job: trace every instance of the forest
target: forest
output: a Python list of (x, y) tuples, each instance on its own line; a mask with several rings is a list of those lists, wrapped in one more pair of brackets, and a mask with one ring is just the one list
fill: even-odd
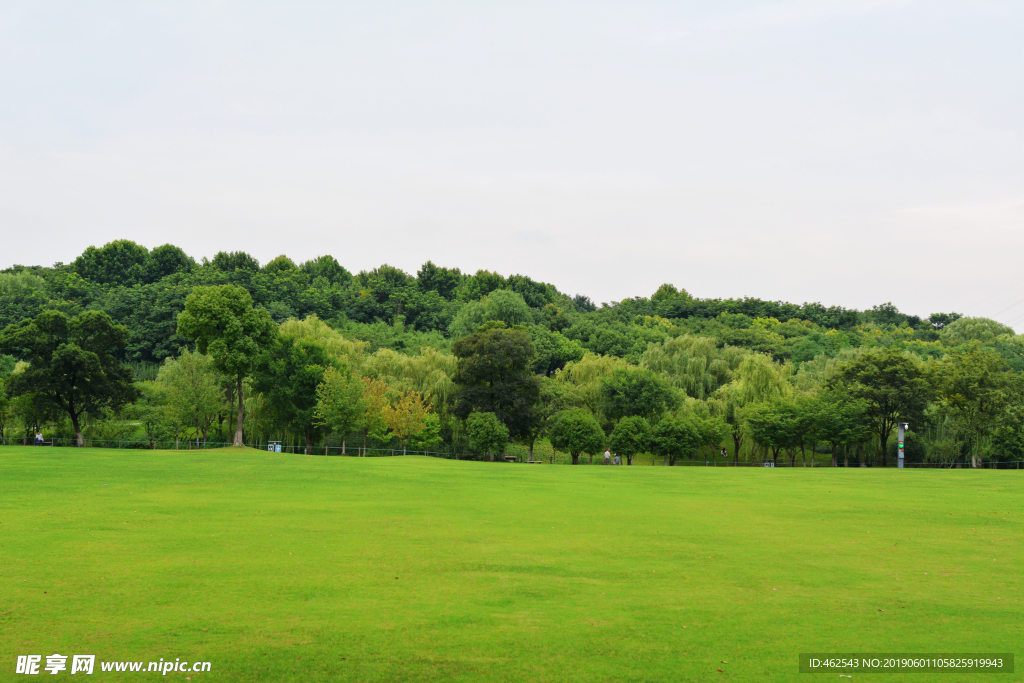
[[(1024, 338), (996, 321), (948, 312), (909, 316), (887, 302), (866, 310), (755, 299), (700, 299), (668, 283), (649, 296), (599, 303), (520, 274), (468, 273), (427, 262), (413, 275), (388, 265), (353, 274), (331, 255), (296, 264), (284, 254), (264, 264), (241, 250), (196, 260), (171, 244), (149, 250), (127, 239), (85, 250), (70, 264), (10, 267), (0, 272), (0, 431), (4, 443), (31, 443), (38, 432), (53, 444), (192, 449), (226, 442), (261, 447), (279, 441), (288, 451), (338, 455), (424, 452), (468, 459), (591, 462), (609, 449), (625, 463), (673, 464), (698, 460), (721, 464), (893, 467), (902, 448), (907, 465), (1017, 467), (1024, 456)], [(899, 423), (910, 424), (903, 443), (895, 442)]]

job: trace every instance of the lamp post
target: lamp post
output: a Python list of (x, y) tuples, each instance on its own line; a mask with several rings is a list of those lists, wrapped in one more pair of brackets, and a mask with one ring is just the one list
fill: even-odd
[(904, 468), (904, 439), (905, 431), (909, 429), (909, 423), (901, 422), (898, 427), (898, 468)]

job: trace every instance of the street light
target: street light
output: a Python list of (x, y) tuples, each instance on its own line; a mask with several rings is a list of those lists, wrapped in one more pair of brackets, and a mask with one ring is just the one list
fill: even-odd
[(898, 468), (904, 468), (904, 439), (905, 431), (909, 429), (909, 423), (901, 422), (898, 428)]

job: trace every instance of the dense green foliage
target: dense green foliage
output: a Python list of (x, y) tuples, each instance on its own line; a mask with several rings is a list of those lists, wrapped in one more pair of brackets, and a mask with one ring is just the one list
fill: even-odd
[(470, 446), (476, 451), (488, 454), (492, 461), (494, 455), (501, 455), (504, 451), (510, 435), (509, 429), (500, 421), (494, 413), (488, 412), (473, 412), (466, 418), (466, 431)]
[[(236, 285), (221, 285), (210, 287), (198, 287), (191, 292), (186, 300), (184, 310), (178, 316), (178, 333), (196, 343), (196, 349), (203, 354), (209, 354), (213, 359), (215, 369), (236, 381), (235, 395), (238, 406), (238, 416), (234, 445), (243, 446), (243, 381), (255, 366), (261, 353), (274, 341), (277, 330), (266, 311), (254, 307), (249, 292)], [(312, 427), (311, 408), (301, 426), (307, 437)], [(278, 367), (268, 364), (263, 367), (265, 373)], [(272, 401), (272, 405), (287, 413), (288, 409)], [(316, 383), (323, 376), (322, 365)], [(286, 343), (281, 350), (289, 350)], [(284, 366), (294, 368), (294, 364), (290, 366), (285, 362)], [(302, 382), (297, 376), (294, 381)]]
[[(927, 318), (901, 313), (889, 302), (861, 312), (814, 303), (794, 304), (753, 299), (698, 299), (668, 283), (647, 296), (597, 305), (584, 295), (568, 296), (549, 284), (483, 270), (470, 274), (426, 262), (414, 276), (389, 265), (354, 274), (329, 255), (298, 264), (282, 254), (263, 265), (246, 252), (222, 252), (198, 262), (170, 244), (151, 250), (123, 239), (85, 252), (70, 265), (14, 267), (0, 273), (0, 327), (8, 337), (43, 319), (109, 319), (120, 335), (101, 350), (110, 372), (135, 373), (134, 394), (88, 403), (86, 437), (95, 441), (230, 440), (237, 444), (282, 440), (311, 452), (371, 447), (437, 449), (450, 453), (501, 452), (475, 447), (466, 422), (475, 414), (492, 414), (531, 458), (535, 441), (553, 437), (564, 411), (584, 411), (599, 428), (602, 449), (619, 444), (627, 464), (641, 451), (669, 463), (727, 451), (733, 462), (806, 462), (825, 452), (832, 464), (893, 465), (895, 425), (910, 422), (904, 448), (907, 462), (947, 465), (1016, 460), (1024, 450), (1024, 433), (1016, 416), (1024, 414), (1024, 339), (996, 321), (937, 312)], [(26, 346), (8, 344), (0, 361), (0, 436), (23, 435), (41, 426), (58, 435), (75, 429), (50, 400), (39, 400), (26, 380), (46, 364)], [(635, 418), (643, 418), (651, 433), (647, 439)], [(74, 371), (85, 371), (87, 359), (77, 358)]]
[(136, 391), (131, 382), (131, 373), (112, 355), (124, 347), (128, 331), (122, 326), (114, 324), (106, 313), (99, 311), (88, 311), (72, 318), (59, 311), (50, 310), (10, 326), (0, 334), (0, 350), (15, 354), (26, 362), (25, 368), (11, 374), (4, 385), (9, 395), (29, 398), (34, 405), (36, 421), (42, 415), (63, 415), (71, 421), (78, 444), (83, 445), (81, 421), (84, 412), (96, 413), (106, 409), (116, 410), (136, 397)]

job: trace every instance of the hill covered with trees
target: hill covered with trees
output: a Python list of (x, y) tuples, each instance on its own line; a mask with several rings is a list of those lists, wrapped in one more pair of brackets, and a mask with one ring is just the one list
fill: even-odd
[(471, 274), (427, 262), (413, 275), (387, 265), (354, 274), (329, 255), (299, 264), (282, 255), (263, 265), (245, 252), (221, 253), (198, 262), (171, 244), (151, 250), (123, 239), (87, 250), (70, 264), (11, 267), (0, 273), (0, 374), (5, 382), (0, 417), (6, 438), (43, 428), (69, 437), (147, 441), (237, 439), (252, 443), (275, 439), (300, 443), (308, 451), (351, 444), (453, 451), (490, 457), (510, 440), (531, 449), (540, 438), (577, 457), (610, 447), (620, 453), (652, 453), (669, 462), (726, 446), (731, 460), (756, 461), (827, 452), (832, 463), (892, 464), (894, 424), (908, 420), (907, 460), (943, 463), (1016, 460), (1024, 457), (1020, 376), (1024, 366), (1024, 339), (996, 321), (937, 312), (926, 318), (902, 313), (888, 302), (863, 311), (812, 303), (796, 304), (756, 299), (699, 299), (667, 283), (649, 296), (596, 305), (586, 295), (569, 295), (527, 276), (480, 271)]

